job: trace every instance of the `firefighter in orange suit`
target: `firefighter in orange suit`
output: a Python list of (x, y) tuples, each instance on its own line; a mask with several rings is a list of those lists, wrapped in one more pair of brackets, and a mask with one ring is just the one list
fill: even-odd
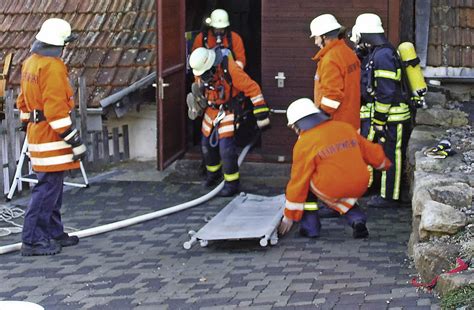
[(228, 49), (214, 49), (198, 48), (190, 55), (189, 64), (202, 87), (207, 102), (202, 123), (202, 135), (201, 146), (207, 172), (205, 185), (209, 187), (214, 185), (219, 181), (223, 170), (225, 184), (219, 195), (225, 197), (235, 195), (239, 189), (239, 173), (234, 135), (236, 117), (234, 112), (236, 111), (235, 104), (241, 104), (235, 101), (239, 92), (243, 92), (245, 96), (249, 97), (253, 105), (253, 113), (257, 120), (257, 126), (262, 129), (270, 124), (269, 115), (269, 109), (266, 104), (259, 85), (249, 77), (233, 59)]
[(334, 16), (330, 14), (324, 14), (314, 18), (310, 25), (311, 38), (315, 37), (315, 43), (321, 50), (312, 58), (317, 64), (317, 68), (314, 80), (314, 101), (317, 107), (318, 107), (330, 115), (332, 119), (345, 122), (351, 124), (355, 130), (359, 130), (360, 126), (360, 119), (359, 115), (360, 103), (360, 61), (352, 49), (348, 47), (344, 40), (344, 29), (338, 22)]
[(310, 210), (305, 209), (305, 204), (309, 192), (313, 193), (330, 208), (338, 212), (345, 217), (348, 223), (353, 229), (353, 238), (364, 238), (368, 236), (368, 231), (366, 227), (366, 216), (357, 203), (357, 199), (363, 195), (366, 190), (369, 179), (367, 164), (372, 165), (375, 169), (386, 170), (392, 165), (385, 155), (381, 146), (370, 142), (358, 134), (356, 130), (347, 123), (335, 120), (330, 120), (328, 115), (316, 107), (311, 99), (303, 98), (297, 100), (290, 105), (287, 110), (288, 125), (297, 132), (299, 136), (293, 150), (293, 161), (290, 180), (287, 185), (286, 192), (286, 205), (283, 218), (278, 230), (282, 234), (288, 233), (294, 221), (301, 221), (300, 228), (300, 234), (310, 237), (318, 237), (320, 233), (320, 221), (317, 206)]
[(217, 47), (226, 48), (231, 51), (235, 61), (238, 66), (244, 69), (246, 62), (245, 50), (242, 38), (236, 32), (232, 31), (228, 28), (230, 26), (228, 14), (224, 9), (217, 9), (212, 12), (210, 16), (206, 21), (206, 22), (211, 28), (198, 34), (194, 41), (192, 49), (193, 51), (199, 47), (212, 48)]
[(27, 136), (31, 163), (39, 181), (32, 190), (32, 196), (26, 211), (22, 234), (22, 245), (21, 252), (22, 256), (41, 255), (52, 255), (60, 252), (62, 247), (75, 245), (80, 240), (75, 236), (70, 236), (64, 232), (60, 211), (62, 203), (63, 176), (65, 170), (80, 168), (80, 161), (86, 154), (86, 148), (82, 142), (77, 130), (73, 127), (70, 112), (74, 108), (73, 91), (69, 83), (67, 69), (60, 57), (64, 47), (68, 43), (76, 38), (71, 33), (71, 26), (64, 19), (52, 18), (45, 21), (42, 25), (31, 48), (31, 54), (23, 63), (21, 75), (21, 91), (17, 100), (17, 106), (20, 111), (20, 117), (23, 124), (27, 123)]

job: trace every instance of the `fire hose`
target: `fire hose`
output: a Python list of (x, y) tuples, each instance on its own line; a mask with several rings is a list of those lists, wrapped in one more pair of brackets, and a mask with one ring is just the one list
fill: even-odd
[[(181, 211), (201, 204), (213, 198), (224, 186), (224, 180), (218, 186), (208, 193), (200, 197), (190, 201), (164, 209), (142, 215), (119, 221), (83, 230), (70, 233), (71, 236), (76, 236), (80, 238), (83, 238), (100, 234), (130, 226)], [(251, 148), (256, 142), (260, 136), (260, 131), (258, 130), (256, 135), (250, 143), (244, 147), (238, 158), (238, 165), (240, 166)], [(0, 247), (0, 255), (19, 250), (21, 249), (21, 242)]]

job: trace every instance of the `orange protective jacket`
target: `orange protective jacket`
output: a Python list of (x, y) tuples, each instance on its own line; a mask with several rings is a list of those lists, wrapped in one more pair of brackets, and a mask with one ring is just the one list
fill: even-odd
[(79, 168), (79, 161), (72, 162), (72, 148), (59, 136), (72, 126), (72, 121), (70, 117), (70, 111), (74, 108), (73, 91), (69, 82), (67, 69), (64, 63), (60, 58), (43, 56), (36, 54), (32, 54), (23, 62), (21, 77), (20, 93), (17, 100), (17, 104), (22, 122), (28, 122), (30, 113), (34, 110), (42, 110), (47, 121), (41, 121), (37, 123), (29, 122), (27, 131), (28, 147), (34, 172), (53, 172)]
[[(254, 112), (259, 108), (268, 109), (259, 85), (247, 75), (241, 67), (237, 65), (230, 55), (228, 57), (228, 71), (232, 80), (232, 87), (225, 78), (222, 65), (218, 66), (215, 76), (214, 86), (215, 90), (205, 89), (204, 95), (210, 104), (215, 105), (207, 107), (204, 114), (201, 131), (205, 137), (209, 137), (214, 126), (214, 121), (219, 112), (219, 108), (225, 103), (229, 103), (231, 99), (237, 96), (242, 91), (246, 97), (249, 97), (254, 107)], [(227, 110), (224, 118), (219, 124), (218, 131), (219, 139), (226, 138), (234, 136), (234, 114)]]
[(291, 172), (291, 177), (286, 189), (286, 201), (285, 216), (298, 222), (303, 215), (304, 206), (309, 190), (325, 202), (333, 209), (343, 214), (351, 208), (358, 198), (362, 196), (367, 189), (369, 179), (368, 164), (379, 170), (387, 170), (391, 164), (385, 155), (382, 146), (370, 142), (361, 136), (349, 124), (339, 121), (329, 120), (307, 131), (302, 131), (294, 147), (293, 154), (293, 162)]
[[(245, 68), (246, 62), (245, 50), (243, 41), (239, 34), (235, 32), (231, 31), (232, 51), (234, 58), (236, 62), (241, 64), (241, 68)], [(200, 47), (210, 48), (211, 49), (215, 47), (217, 43), (216, 42), (216, 38), (213, 33), (212, 30), (208, 30), (207, 46), (203, 46), (203, 36), (202, 32), (196, 36), (192, 47), (192, 51)], [(227, 48), (230, 46), (228, 40), (227, 35), (224, 35), (222, 42), (223, 46)]]
[(360, 127), (360, 62), (354, 51), (347, 46), (343, 39), (339, 39), (330, 42), (314, 56), (313, 60), (317, 62), (317, 67), (314, 86), (314, 101), (317, 106), (332, 116), (332, 119), (350, 123), (357, 131)]

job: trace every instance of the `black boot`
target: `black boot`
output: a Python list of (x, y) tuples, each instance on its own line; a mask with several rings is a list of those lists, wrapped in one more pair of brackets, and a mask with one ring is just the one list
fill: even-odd
[(79, 238), (76, 236), (70, 236), (66, 233), (63, 233), (63, 234), (53, 239), (63, 247), (73, 246), (78, 244), (79, 242)]
[(353, 229), (353, 238), (357, 239), (364, 238), (368, 237), (369, 233), (365, 224), (366, 223), (361, 222), (357, 222), (352, 225)]
[(226, 181), (224, 185), (224, 187), (218, 194), (218, 196), (223, 197), (230, 197), (236, 195), (239, 191), (239, 180), (234, 180), (236, 181), (229, 181), (231, 182)]
[(206, 178), (205, 183), (204, 181), (204, 186), (208, 188), (213, 187), (214, 187), (219, 184), (222, 180), (222, 172), (219, 170), (220, 171), (212, 172), (207, 171)]
[(33, 256), (48, 255), (52, 255), (57, 254), (61, 252), (61, 245), (58, 243), (53, 239), (50, 240), (38, 242), (38, 243), (31, 244), (23, 242), (21, 248), (21, 255), (24, 256)]

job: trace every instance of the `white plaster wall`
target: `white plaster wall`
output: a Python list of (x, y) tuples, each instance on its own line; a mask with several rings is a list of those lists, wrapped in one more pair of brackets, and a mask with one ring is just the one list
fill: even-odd
[[(103, 122), (111, 133), (113, 127), (118, 127), (121, 133), (121, 125), (128, 125), (129, 129), (129, 133), (130, 155), (131, 159), (140, 161), (155, 160), (157, 159), (157, 144), (157, 135), (156, 137), (157, 130), (156, 126), (157, 122), (157, 111), (156, 106), (146, 105), (142, 105), (140, 108), (140, 112), (136, 112), (136, 110), (129, 111), (124, 117), (120, 118), (109, 117), (109, 119)], [(120, 142), (120, 149), (123, 150), (123, 146)]]

